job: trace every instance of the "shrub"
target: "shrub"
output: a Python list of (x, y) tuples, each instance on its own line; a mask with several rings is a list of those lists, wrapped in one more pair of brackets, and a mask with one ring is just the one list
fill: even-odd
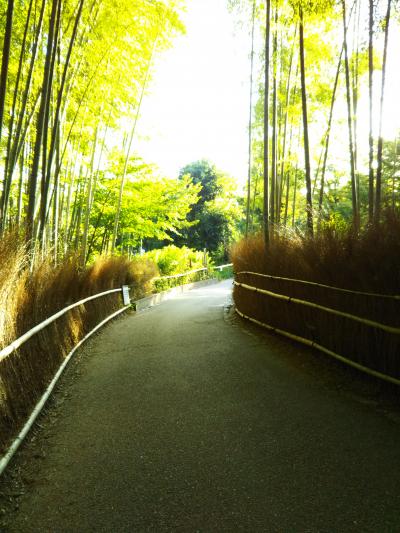
[(160, 249), (154, 250), (146, 253), (144, 257), (154, 261), (157, 265), (161, 276), (168, 276), (182, 273), (196, 269), (203, 268), (205, 263), (210, 266), (212, 262), (208, 254), (208, 252), (204, 258), (204, 252), (193, 250), (184, 246), (180, 248), (174, 245), (170, 245)]
[(367, 227), (357, 234), (350, 228), (339, 230), (332, 227), (326, 228), (313, 238), (288, 232), (282, 232), (275, 235), (266, 252), (262, 235), (255, 235), (241, 241), (232, 247), (231, 254), (235, 272), (248, 271), (323, 283), (349, 289), (389, 294), (400, 294), (400, 271), (398, 267), (400, 263), (400, 216), (388, 212), (380, 225)]

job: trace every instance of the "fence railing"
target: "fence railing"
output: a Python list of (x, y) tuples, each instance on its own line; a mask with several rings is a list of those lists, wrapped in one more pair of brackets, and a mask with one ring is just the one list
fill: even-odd
[[(92, 300), (111, 294), (121, 292), (124, 296), (129, 288), (127, 285), (119, 288), (108, 290), (82, 299), (60, 310), (29, 330), (27, 332), (7, 346), (0, 350), (0, 361), (8, 356), (20, 347), (32, 337), (62, 316), (71, 310)], [(211, 269), (204, 267), (203, 268), (195, 269), (187, 272), (169, 276), (156, 277), (151, 281), (161, 281), (182, 278), (200, 272), (204, 272)], [(233, 265), (229, 264), (216, 267), (212, 267), (212, 269), (220, 270)], [(126, 304), (124, 299), (124, 305), (126, 306), (130, 304), (129, 298)], [(124, 307), (121, 311), (125, 309)]]
[(174, 279), (183, 277), (200, 272), (212, 271), (213, 270), (221, 271), (226, 268), (232, 267), (234, 265), (231, 263), (228, 264), (220, 265), (219, 266), (205, 267), (200, 268), (188, 271), (183, 273), (172, 275), (166, 276), (162, 276), (153, 278), (153, 281), (163, 280)]
[[(236, 274), (237, 278), (234, 282), (236, 293), (236, 310), (239, 315), (267, 329), (317, 349), (363, 371), (390, 382), (400, 385), (400, 327), (387, 324), (382, 321), (374, 320), (327, 305), (322, 305), (305, 298), (298, 298), (281, 292), (290, 292), (286, 284), (282, 284), (286, 290), (281, 290), (273, 284), (272, 290), (257, 286), (256, 278), (267, 278), (274, 281), (288, 282), (305, 286), (318, 287), (318, 298), (322, 299), (322, 291), (345, 293), (351, 295), (353, 310), (357, 310), (357, 300), (363, 313), (369, 311), (364, 308), (366, 299), (373, 304), (375, 298), (388, 309), (387, 316), (398, 308), (399, 297), (395, 295), (386, 295), (349, 290), (311, 282), (244, 271)], [(329, 304), (342, 303), (337, 297), (328, 299)], [(251, 285), (248, 276), (256, 277)], [(241, 276), (247, 278), (245, 283), (240, 279)]]
[[(20, 432), (6, 452), (0, 459), (0, 475), (3, 473), (15, 453), (39, 415), (42, 409), (57, 383), (65, 368), (73, 355), (80, 346), (92, 335), (108, 322), (130, 308), (129, 287), (124, 285), (123, 287), (109, 290), (93, 295), (87, 297), (67, 306), (49, 317), (29, 330), (6, 347), (0, 350), (0, 362), (7, 358), (22, 346), (30, 339), (58, 319), (70, 311), (93, 300), (115, 293), (121, 293), (123, 300), (123, 307), (114, 312), (99, 323), (77, 343), (65, 358), (59, 367), (50, 383), (33, 409), (28, 419)], [(180, 279), (200, 272), (210, 270), (206, 267), (175, 275), (156, 278), (159, 280)], [(216, 268), (224, 269), (227, 265), (222, 265)]]
[(230, 268), (233, 267), (233, 264), (231, 263), (227, 264), (221, 265), (214, 267), (212, 267), (216, 270), (220, 272), (226, 268)]
[(124, 286), (123, 287), (109, 290), (93, 295), (87, 297), (69, 305), (46, 319), (29, 330), (0, 351), (0, 362), (7, 358), (34, 336), (61, 317), (70, 311), (91, 301), (116, 293), (122, 293), (123, 299), (123, 307), (114, 312), (99, 323), (77, 343), (69, 353), (65, 357), (55, 373), (54, 377), (46, 387), (39, 400), (34, 407), (28, 419), (24, 424), (22, 429), (9, 447), (4, 455), (0, 458), (0, 475), (3, 473), (12, 458), (39, 415), (68, 363), (75, 352), (84, 342), (104, 325), (130, 307), (128, 287)]
[(64, 308), (32, 328), (20, 337), (12, 342), (11, 344), (1, 350), (0, 351), (0, 361), (11, 354), (20, 347), (32, 337), (62, 316), (71, 310), (92, 300), (111, 294), (124, 291), (122, 287), (121, 288), (113, 289), (96, 294), (80, 300)]
[(198, 272), (204, 272), (208, 270), (207, 266), (202, 268), (196, 269), (182, 273), (173, 275), (154, 277), (152, 281), (166, 280), (171, 279), (176, 279), (180, 278), (194, 274)]
[(366, 292), (348, 289), (333, 286), (305, 280), (300, 280), (291, 278), (275, 276), (271, 275), (258, 273), (249, 271), (241, 271), (236, 273), (239, 275), (249, 275), (267, 279), (271, 280), (292, 282), (296, 284), (317, 287), (330, 290), (337, 292), (370, 297), (394, 300), (400, 300), (400, 295), (379, 294), (377, 293)]
[(313, 302), (308, 301), (296, 298), (251, 286), (238, 282), (235, 279), (234, 285), (242, 287), (245, 289), (269, 296), (273, 298), (279, 299), (289, 303), (301, 305), (326, 312), (334, 315), (343, 317), (387, 332), (396, 334), (400, 334), (400, 328), (393, 327), (361, 317), (335, 309), (317, 304)]
[[(212, 278), (214, 272), (221, 274), (223, 270), (227, 268), (232, 267), (232, 264), (224, 264), (226, 265), (213, 266), (209, 266), (191, 270), (186, 272), (173, 275), (164, 276), (153, 278), (152, 282), (153, 282), (155, 288), (162, 290), (172, 288), (181, 284), (190, 283), (204, 279), (207, 279), (207, 275)], [(201, 276), (204, 274), (204, 277)], [(196, 277), (199, 276), (199, 279)]]

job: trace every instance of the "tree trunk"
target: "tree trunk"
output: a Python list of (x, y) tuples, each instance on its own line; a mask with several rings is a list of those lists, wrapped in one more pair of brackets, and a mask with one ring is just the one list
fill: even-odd
[[(46, 0), (43, 0), (41, 6), (38, 23), (36, 24), (35, 36), (32, 47), (30, 64), (21, 100), (21, 107), (19, 110), (19, 114), (14, 136), (10, 147), (10, 151), (7, 151), (7, 180), (11, 185), (16, 164), (20, 155), (27, 131), (29, 125), (35, 111), (40, 94), (39, 91), (33, 107), (27, 120), (25, 119), (29, 93), (31, 86), (32, 79), (37, 53), (46, 3)], [(23, 130), (24, 120), (26, 125), (25, 130)]]
[(51, 81), (50, 77), (51, 61), (53, 53), (56, 16), (58, 9), (58, 0), (52, 0), (52, 6), (49, 25), (46, 54), (41, 92), (41, 98), (37, 121), (36, 136), (32, 166), (29, 182), (29, 193), (27, 219), (27, 230), (26, 237), (31, 250), (34, 244), (32, 241), (34, 235), (33, 231), (34, 225), (35, 210), (37, 191), (37, 186), (39, 171), (40, 158), (42, 151), (42, 144), (44, 131), (49, 125), (45, 123), (46, 113), (46, 107), (48, 99), (48, 94), (50, 90)]
[(51, 136), (50, 146), (47, 158), (46, 167), (44, 170), (44, 177), (43, 182), (44, 186), (44, 190), (41, 213), (41, 220), (42, 232), (46, 222), (48, 207), (48, 200), (47, 198), (50, 184), (52, 164), (56, 148), (57, 134), (58, 134), (60, 117), (62, 100), (63, 98), (66, 79), (72, 51), (76, 38), (83, 7), (84, 0), (80, 0), (79, 3), (74, 25), (69, 43), (67, 54), (65, 60), (61, 79), (56, 101), (54, 121)]
[(369, 0), (369, 30), (368, 53), (368, 79), (369, 101), (369, 192), (368, 196), (369, 206), (368, 212), (369, 216), (369, 222), (372, 223), (374, 215), (374, 170), (373, 166), (374, 158), (373, 122), (373, 73), (374, 69), (373, 46), (373, 24), (374, 2), (373, 0)]
[(307, 193), (306, 192), (307, 210), (307, 230), (309, 235), (313, 235), (313, 223), (312, 200), (311, 168), (310, 161), (310, 154), (309, 139), (308, 124), (307, 101), (305, 74), (304, 33), (303, 9), (300, 6), (299, 40), (300, 62), (301, 84), (302, 111), (303, 119), (304, 154), (305, 164), (305, 174)]
[(264, 84), (265, 95), (264, 96), (264, 174), (263, 178), (264, 184), (263, 219), (264, 229), (264, 235), (265, 247), (268, 248), (270, 239), (269, 232), (269, 76), (270, 54), (270, 24), (271, 0), (266, 0), (266, 22), (265, 45), (265, 61)]
[(93, 175), (94, 171), (94, 159), (97, 146), (98, 130), (98, 124), (95, 130), (95, 134), (94, 138), (91, 158), (89, 170), (88, 181), (88, 189), (86, 197), (85, 215), (84, 224), (84, 229), (82, 239), (82, 252), (81, 256), (82, 264), (85, 265), (87, 258), (87, 250), (88, 236), (90, 215), (91, 205), (92, 192), (94, 179)]
[(386, 16), (385, 17), (385, 31), (383, 56), (382, 71), (382, 79), (381, 86), (380, 103), (379, 126), (377, 154), (376, 190), (375, 209), (375, 223), (378, 223), (380, 219), (381, 209), (382, 172), (383, 146), (382, 128), (383, 124), (384, 101), (386, 80), (387, 58), (388, 41), (391, 9), (391, 0), (388, 0)]
[(250, 220), (250, 208), (251, 186), (252, 162), (252, 129), (253, 95), (253, 81), (254, 59), (254, 42), (255, 20), (255, 12), (256, 4), (255, 0), (253, 0), (252, 13), (252, 21), (251, 44), (250, 67), (250, 86), (249, 109), (249, 119), (248, 146), (248, 171), (247, 192), (246, 215), (246, 220), (245, 233), (246, 237), (248, 236)]
[[(278, 205), (281, 206), (281, 200), (285, 181), (284, 176), (286, 151), (287, 129), (289, 115), (288, 108), (290, 100), (291, 79), (293, 62), (294, 54), (294, 48), (295, 42), (297, 35), (297, 25), (296, 25), (293, 38), (293, 42), (290, 55), (289, 68), (286, 86), (285, 97), (285, 117), (284, 122), (283, 141), (281, 158), (280, 171), (280, 188)], [(287, 218), (287, 209), (285, 209), (285, 215), (284, 220), (288, 219)], [(278, 212), (278, 223), (280, 216), (280, 209)], [(292, 137), (292, 132), (290, 135), (290, 140)], [(283, 223), (286, 225), (286, 222)], [(289, 158), (290, 161), (290, 155)]]
[(7, 87), (8, 68), (9, 63), (11, 39), (12, 33), (12, 29), (14, 5), (14, 0), (8, 0), (8, 5), (7, 10), (5, 30), (2, 57), (0, 77), (0, 140), (1, 142), (4, 113)]
[(359, 224), (358, 202), (356, 182), (354, 153), (353, 134), (352, 109), (351, 106), (351, 94), (350, 79), (347, 40), (347, 32), (346, 9), (345, 0), (342, 0), (342, 12), (343, 24), (344, 42), (343, 40), (344, 49), (346, 88), (347, 114), (348, 122), (349, 149), (352, 196), (353, 224), (357, 230)]
[(295, 177), (293, 194), (292, 211), (292, 228), (296, 227), (295, 226), (295, 211), (296, 207), (297, 191), (298, 171), (298, 165), (296, 165), (295, 172)]
[[(53, 219), (53, 232), (52, 236), (53, 238), (54, 258), (54, 262), (56, 265), (58, 260), (59, 238), (59, 228), (60, 206), (60, 191), (59, 193), (60, 185), (59, 174), (55, 175), (54, 188), (54, 196)], [(56, 159), (57, 165), (59, 165), (60, 155), (60, 147), (61, 125), (59, 120), (58, 122), (57, 136), (56, 145)]]
[(272, 52), (273, 58), (273, 91), (272, 114), (272, 143), (271, 148), (272, 152), (271, 155), (271, 176), (270, 199), (270, 220), (272, 232), (274, 231), (274, 225), (276, 221), (276, 214), (275, 210), (277, 191), (277, 11), (277, 6), (275, 9), (275, 25), (273, 37), (273, 48)]
[(6, 154), (3, 185), (3, 189), (0, 202), (0, 235), (5, 228), (9, 196), (11, 188), (11, 180), (8, 173), (8, 164), (11, 145), (13, 134), (14, 123), (17, 112), (17, 102), (20, 92), (19, 88), (22, 74), (23, 65), (23, 61), (25, 54), (28, 31), (30, 23), (33, 3), (33, 0), (30, 0), (25, 24), (23, 37), (22, 41), (16, 80), (15, 85), (8, 129), (8, 134)]
[[(283, 224), (286, 228), (288, 216), (289, 197), (290, 189), (290, 173), (288, 168), (287, 167), (285, 178), (286, 193), (285, 202), (284, 219)], [(293, 130), (293, 126), (292, 122), (290, 128), (289, 143), (288, 160), (290, 165), (290, 162), (292, 150), (292, 142)], [(283, 173), (283, 169), (282, 172), (282, 179), (284, 178)]]
[[(49, 84), (44, 109), (44, 122), (45, 126), (43, 132), (42, 146), (41, 191), (40, 203), (39, 224), (39, 238), (42, 245), (45, 237), (46, 213), (46, 208), (48, 204), (49, 182), (47, 182), (47, 171), (46, 173), (48, 156), (48, 135), (50, 128), (50, 122), (53, 84), (55, 68), (61, 25), (61, 0), (58, 1), (57, 11), (50, 63), (49, 76)], [(53, 121), (57, 128), (57, 124)]]
[(336, 94), (337, 90), (344, 47), (342, 47), (338, 63), (331, 100), (330, 110), (326, 135), (325, 143), (323, 160), (321, 172), (321, 177), (319, 197), (318, 214), (318, 226), (320, 226), (322, 215), (322, 208), (324, 192), (325, 182), (325, 177), (327, 161), (330, 139), (331, 130), (333, 115), (333, 111), (336, 98)]
[(353, 118), (354, 144), (354, 165), (356, 181), (356, 185), (358, 204), (358, 216), (360, 216), (360, 175), (358, 171), (358, 111), (359, 89), (359, 65), (360, 57), (359, 59), (360, 37), (360, 28), (361, 8), (359, 0), (355, 0), (356, 4), (355, 5), (354, 28), (353, 29), (356, 53), (355, 51), (355, 60), (353, 63), (352, 88)]
[(17, 214), (17, 218), (16, 223), (19, 228), (21, 225), (22, 216), (23, 202), (23, 197), (24, 175), (24, 153), (22, 153), (20, 159), (20, 172), (18, 186), (18, 195)]

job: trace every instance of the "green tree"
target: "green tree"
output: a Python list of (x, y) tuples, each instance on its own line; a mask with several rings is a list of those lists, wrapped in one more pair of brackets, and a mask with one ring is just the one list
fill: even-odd
[[(0, 5), (5, 23), (0, 31), (0, 39), (3, 45), (0, 87), (0, 146), (4, 158), (0, 162), (0, 232), (17, 224), (24, 229), (33, 251), (40, 246), (43, 251), (53, 246), (55, 258), (83, 244), (83, 257), (87, 255), (88, 231), (100, 169), (107, 166), (108, 150), (104, 148), (112, 137), (123, 138), (126, 130), (133, 132), (147, 84), (151, 79), (151, 57), (171, 45), (173, 36), (185, 30), (178, 16), (185, 0), (86, 0), (23, 0), (16, 2), (1, 0)], [(124, 171), (119, 175), (120, 195), (114, 205), (114, 242), (117, 237), (121, 205), (124, 201)], [(126, 149), (128, 159), (130, 147)]]
[(190, 227), (183, 229), (180, 236), (174, 238), (175, 244), (182, 245), (199, 250), (206, 248), (217, 261), (227, 259), (229, 245), (238, 235), (238, 225), (243, 217), (243, 212), (239, 205), (235, 191), (236, 186), (234, 180), (216, 169), (216, 167), (206, 160), (200, 160), (185, 166), (180, 172), (180, 180), (191, 178), (194, 184), (201, 186), (199, 200), (191, 209), (187, 217)]
[(120, 196), (120, 177), (125, 168), (126, 174), (126, 180), (120, 208), (118, 231), (115, 240), (115, 248), (119, 253), (138, 248), (143, 240), (148, 239), (167, 240), (172, 241), (174, 235), (178, 235), (180, 231), (188, 226), (187, 216), (191, 207), (198, 199), (200, 185), (194, 185), (190, 179), (185, 176), (180, 180), (161, 178), (154, 169), (139, 159), (131, 158), (127, 166), (125, 154), (119, 152), (113, 152), (113, 163), (106, 172), (99, 177), (99, 181), (90, 215), (88, 238), (88, 248), (86, 260), (93, 254), (103, 253), (111, 249), (114, 238), (115, 216), (115, 208)]

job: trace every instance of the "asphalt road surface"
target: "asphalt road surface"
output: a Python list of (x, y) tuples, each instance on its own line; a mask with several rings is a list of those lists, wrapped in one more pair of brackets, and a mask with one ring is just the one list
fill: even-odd
[(381, 406), (378, 386), (363, 379), (316, 353), (275, 336), (266, 334), (234, 317), (229, 309), (231, 282), (227, 281), (183, 294), (148, 311), (118, 319), (90, 341), (69, 369), (45, 414), (1, 482), (2, 532), (162, 532), (166, 531), (189, 532), (396, 532), (400, 531), (400, 408)]

